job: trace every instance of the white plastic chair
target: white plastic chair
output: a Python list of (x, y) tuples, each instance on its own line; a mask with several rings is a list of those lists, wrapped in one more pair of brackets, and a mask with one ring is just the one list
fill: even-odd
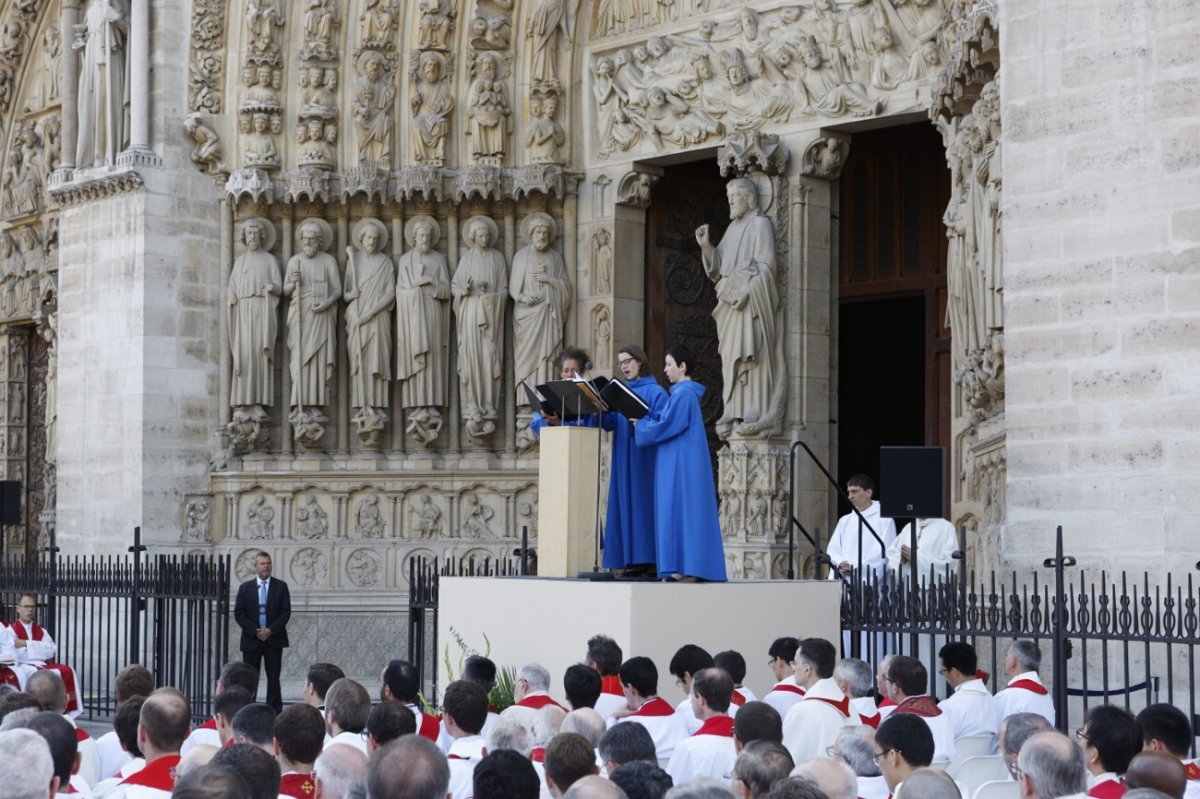
[(972, 795), (979, 787), (988, 782), (1008, 780), (1009, 775), (1001, 757), (997, 756), (978, 756), (967, 758), (952, 772), (948, 772), (957, 781), (965, 784)]
[(981, 736), (968, 736), (956, 739), (954, 756), (950, 764), (947, 768), (947, 772), (953, 777), (956, 773), (958, 767), (969, 758), (974, 757), (992, 755), (996, 750), (996, 737), (989, 735)]
[(983, 784), (976, 789), (971, 799), (1018, 799), (1018, 787), (1016, 782), (1010, 779), (990, 781)]

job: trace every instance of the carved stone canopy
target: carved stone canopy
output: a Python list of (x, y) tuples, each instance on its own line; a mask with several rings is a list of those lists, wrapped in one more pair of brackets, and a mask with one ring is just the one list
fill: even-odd
[(718, 165), (722, 176), (727, 178), (744, 177), (753, 173), (763, 173), (769, 176), (782, 175), (789, 157), (789, 151), (781, 144), (777, 135), (765, 134), (760, 131), (732, 132), (727, 138), (725, 145), (720, 148), (718, 156)]

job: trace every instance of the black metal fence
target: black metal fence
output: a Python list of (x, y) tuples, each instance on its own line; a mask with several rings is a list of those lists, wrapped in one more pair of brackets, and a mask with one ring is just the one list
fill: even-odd
[(932, 690), (940, 696), (937, 651), (948, 640), (966, 640), (980, 654), (980, 667), (991, 672), (990, 686), (996, 691), (1005, 686), (1004, 657), (1008, 642), (1018, 638), (1038, 641), (1043, 654), (1042, 675), (1053, 695), (1058, 727), (1064, 731), (1081, 720), (1088, 707), (1097, 704), (1118, 704), (1133, 712), (1155, 702), (1173, 702), (1196, 720), (1197, 650), (1200, 645), (1199, 587), (1191, 574), (1181, 580), (1168, 575), (1164, 581), (1150, 574), (1094, 574), (1075, 569), (1076, 560), (1063, 552), (1062, 529), (1057, 528), (1055, 556), (1044, 559), (1043, 571), (984, 575), (929, 572), (917, 583), (894, 575), (847, 582), (842, 602), (842, 625), (847, 651), (876, 663), (883, 650), (917, 655), (930, 671)]
[(436, 705), (438, 693), (437, 672), (438, 644), (438, 597), (440, 577), (512, 577), (526, 574), (518, 551), (518, 557), (476, 560), (472, 557), (453, 560), (414, 558), (409, 561), (409, 583), (408, 644), (409, 660), (416, 666), (427, 702)]
[(58, 647), (57, 661), (74, 667), (78, 680), (78, 699), (84, 718), (104, 718), (116, 711), (115, 677), (129, 663), (141, 663), (153, 672), (156, 685), (176, 686), (189, 698), (196, 719), (207, 717), (213, 688), (228, 649), (230, 558), (168, 555), (147, 556), (140, 542), (140, 530), (135, 530), (135, 542), (127, 556), (59, 556), (53, 544), (46, 554), (37, 556), (9, 556), (0, 561), (0, 599), (5, 620), (15, 619), (15, 602), (23, 592), (35, 594), (41, 606), (36, 619), (54, 638)]

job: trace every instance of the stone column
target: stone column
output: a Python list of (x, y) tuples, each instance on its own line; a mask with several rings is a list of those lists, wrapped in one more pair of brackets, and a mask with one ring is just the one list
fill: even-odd
[(231, 421), (231, 406), (232, 356), (230, 346), (229, 316), (227, 292), (234, 262), (234, 206), (230, 197), (226, 196), (221, 199), (221, 247), (220, 254), (221, 266), (218, 293), (220, 299), (218, 304), (222, 311), (220, 315), (219, 386), (219, 425), (223, 428)]
[[(618, 191), (614, 205), (610, 244), (613, 256), (612, 273), (609, 278), (609, 291), (603, 294), (597, 293), (596, 274), (591, 275), (593, 298), (611, 300), (611, 329), (622, 331), (621, 341), (644, 342), (645, 296), (645, 252), (647, 229), (647, 211), (650, 205), (652, 188), (659, 182), (663, 173), (662, 168), (640, 164), (618, 181)], [(592, 353), (599, 363), (615, 363), (614, 353)], [(610, 343), (610, 347), (617, 346), (615, 335)]]
[(59, 168), (51, 175), (51, 185), (60, 185), (70, 180), (75, 164), (78, 124), (78, 88), (79, 52), (71, 46), (74, 36), (74, 28), (79, 22), (81, 0), (61, 0), (59, 23), (63, 43), (62, 62), (62, 83), (60, 87), (62, 130), (62, 143)]
[(150, 0), (132, 0), (130, 18), (129, 50), (130, 76), (130, 147), (118, 156), (118, 165), (132, 165), (155, 166), (160, 165), (161, 161), (150, 146), (150, 112), (151, 96), (150, 73)]

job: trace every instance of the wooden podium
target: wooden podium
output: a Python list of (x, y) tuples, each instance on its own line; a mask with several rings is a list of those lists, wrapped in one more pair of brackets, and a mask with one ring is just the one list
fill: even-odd
[(598, 428), (568, 426), (547, 426), (541, 430), (540, 443), (538, 542), (538, 575), (550, 577), (572, 577), (593, 567), (596, 528), (598, 468), (600, 433)]

